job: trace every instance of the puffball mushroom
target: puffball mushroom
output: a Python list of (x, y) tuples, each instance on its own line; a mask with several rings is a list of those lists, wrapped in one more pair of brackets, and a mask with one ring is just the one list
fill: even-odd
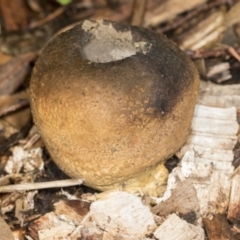
[(139, 191), (155, 196), (162, 194), (168, 175), (164, 162), (170, 157), (183, 145), (189, 132), (199, 85), (199, 77), (193, 64), (178, 47), (164, 36), (143, 28), (135, 27), (104, 20), (85, 20), (80, 24), (56, 37), (46, 46), (38, 60), (34, 69), (30, 87), (31, 104), (34, 120), (50, 154), (59, 167), (67, 174), (74, 178), (83, 178), (85, 185), (104, 191), (121, 187), (124, 190), (132, 192)]

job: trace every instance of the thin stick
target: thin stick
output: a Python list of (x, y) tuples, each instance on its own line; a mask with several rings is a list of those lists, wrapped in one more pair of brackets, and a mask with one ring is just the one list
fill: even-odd
[(29, 27), (31, 29), (41, 26), (44, 24), (45, 24), (51, 21), (56, 18), (62, 14), (63, 14), (66, 9), (65, 5), (64, 7), (61, 7), (57, 9), (57, 10), (50, 14), (46, 17), (38, 21), (34, 22), (31, 23)]
[[(240, 109), (237, 109), (237, 120), (239, 124), (240, 122)], [(239, 160), (240, 160), (240, 159), (239, 158)], [(240, 163), (239, 164), (240, 166)], [(235, 165), (235, 167), (236, 167), (236, 166)]]
[(138, 26), (142, 26), (143, 21), (144, 17), (145, 10), (146, 6), (146, 0), (135, 0), (134, 2), (132, 16), (131, 21), (131, 25)]
[(46, 182), (36, 183), (28, 183), (18, 184), (12, 185), (0, 186), (0, 193), (6, 192), (25, 191), (35, 190), (53, 188), (59, 188), (77, 185), (80, 185), (84, 182), (83, 181), (82, 179), (68, 179), (66, 180), (62, 180)]
[(236, 56), (236, 54), (240, 54), (240, 48), (235, 48), (237, 49), (231, 49), (231, 53), (229, 50), (230, 49), (213, 50), (206, 50), (201, 51), (197, 50), (195, 51), (187, 50), (186, 53), (191, 59), (205, 58), (218, 57), (223, 57), (231, 54), (232, 56), (233, 54), (234, 51), (235, 55), (235, 56), (234, 56), (238, 61), (238, 57), (237, 59)]
[(0, 117), (4, 116), (8, 114), (16, 111), (29, 106), (29, 101), (27, 99), (23, 99), (19, 101), (19, 102), (5, 108), (1, 111), (0, 112)]
[(41, 137), (39, 133), (37, 133), (33, 135), (30, 139), (23, 147), (24, 150), (27, 149), (31, 148), (33, 145), (34, 144), (38, 141)]
[(229, 47), (228, 50), (231, 55), (237, 60), (240, 62), (240, 56), (238, 52), (232, 47)]

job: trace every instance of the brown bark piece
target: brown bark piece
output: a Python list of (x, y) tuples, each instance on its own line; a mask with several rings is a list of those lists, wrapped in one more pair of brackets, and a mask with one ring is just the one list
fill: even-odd
[(177, 212), (182, 214), (185, 215), (191, 212), (197, 212), (199, 208), (198, 201), (196, 194), (196, 190), (191, 182), (186, 180), (187, 181), (180, 182), (177, 186), (173, 191), (171, 197), (165, 201), (152, 208), (152, 213), (157, 214), (163, 215), (167, 215), (171, 213), (172, 212)]
[(53, 212), (51, 212), (44, 215), (40, 218), (34, 221), (29, 227), (29, 235), (34, 239), (44, 240), (45, 239), (65, 239), (74, 231), (75, 227), (73, 224), (69, 224), (67, 221), (63, 221)]
[(65, 220), (73, 222), (77, 224), (81, 223), (81, 222), (86, 214), (89, 212), (90, 203), (86, 202), (77, 199), (75, 200), (63, 200), (58, 202), (54, 204), (55, 209), (55, 213), (59, 216), (64, 216), (64, 218)]
[(203, 223), (209, 240), (227, 240), (225, 239), (232, 240), (236, 240), (236, 239), (231, 231), (230, 227), (227, 221), (227, 219), (225, 215), (217, 214), (212, 218), (214, 219), (210, 220), (207, 218), (203, 218)]
[(6, 0), (1, 0), (0, 2), (0, 6), (4, 24), (4, 27), (6, 31), (14, 31), (23, 29), (27, 27), (28, 23), (28, 10), (25, 4), (25, 1), (23, 0), (10, 0), (12, 1)]

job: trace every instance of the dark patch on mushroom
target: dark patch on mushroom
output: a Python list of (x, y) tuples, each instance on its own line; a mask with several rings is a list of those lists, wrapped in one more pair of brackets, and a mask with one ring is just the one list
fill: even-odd
[[(38, 68), (39, 78), (44, 79), (43, 76), (47, 74), (50, 78), (55, 79), (55, 84), (62, 84), (62, 81), (57, 79), (67, 78), (68, 82), (66, 82), (66, 88), (72, 89), (70, 76), (74, 76), (80, 80), (83, 72), (87, 79), (97, 79), (96, 83), (104, 92), (104, 86), (114, 87), (116, 91), (129, 92), (136, 86), (137, 82), (133, 78), (139, 79), (139, 84), (148, 85), (149, 93), (149, 102), (143, 106), (146, 108), (151, 107), (162, 115), (172, 111), (175, 104), (179, 100), (178, 96), (181, 96), (184, 89), (188, 87), (190, 82), (193, 77), (194, 73), (189, 71), (187, 65), (179, 59), (179, 55), (185, 59), (187, 58), (177, 47), (173, 46), (170, 48), (166, 46), (168, 40), (162, 35), (156, 34), (148, 30), (135, 27), (132, 28), (133, 41), (146, 41), (152, 44), (150, 51), (145, 54), (137, 52), (135, 56), (117, 61), (105, 63), (87, 63), (88, 61), (82, 58), (79, 51), (90, 38), (91, 34), (82, 30), (80, 25), (60, 35), (49, 44), (47, 49), (42, 52), (41, 65), (38, 61)], [(114, 27), (119, 31), (124, 31), (129, 30), (129, 27), (124, 26), (114, 23)], [(104, 78), (97, 77), (104, 74)], [(121, 84), (117, 84), (116, 81), (121, 81)], [(58, 71), (58, 77), (54, 76)], [(80, 89), (78, 90), (84, 92), (84, 90)]]

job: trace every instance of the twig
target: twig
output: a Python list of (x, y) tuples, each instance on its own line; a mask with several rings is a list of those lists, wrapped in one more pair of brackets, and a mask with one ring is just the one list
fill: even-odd
[(232, 47), (230, 47), (229, 46), (228, 51), (234, 58), (240, 62), (240, 56), (238, 52)]
[(138, 26), (142, 26), (143, 21), (144, 17), (145, 10), (146, 6), (146, 0), (135, 0), (134, 2), (132, 16), (131, 21), (131, 25)]
[(1, 112), (0, 110), (0, 117), (4, 116), (8, 114), (16, 111), (29, 106), (29, 101), (25, 99), (20, 100), (18, 103), (17, 103), (8, 107), (4, 108)]
[(57, 10), (50, 14), (46, 17), (38, 21), (34, 22), (33, 22), (29, 25), (29, 29), (32, 29), (43, 25), (44, 24), (45, 24), (51, 21), (61, 15), (66, 9), (66, 7), (61, 7), (57, 9)]
[[(230, 54), (232, 55), (233, 54), (229, 52), (229, 49), (224, 49), (222, 50), (212, 50), (198, 51), (200, 50), (194, 51), (188, 50), (184, 52), (192, 59), (204, 58), (219, 57), (224, 57)], [(238, 54), (240, 54), (240, 48), (236, 48), (238, 49), (234, 49), (234, 52)]]
[(74, 239), (75, 236), (76, 238), (76, 236), (80, 231), (80, 229), (84, 227), (84, 223), (85, 224), (88, 219), (89, 221), (90, 216), (91, 218), (89, 211), (83, 218), (83, 219), (79, 225), (75, 228), (69, 236), (70, 238)]
[(37, 133), (33, 135), (30, 139), (23, 147), (23, 149), (30, 149), (33, 145), (34, 144), (39, 140), (41, 136), (39, 135), (41, 134)]
[[(237, 119), (240, 124), (240, 109), (237, 109)], [(240, 164), (240, 159), (239, 161), (239, 166)]]
[(81, 179), (68, 179), (66, 180), (62, 180), (46, 182), (36, 183), (27, 183), (11, 185), (4, 186), (0, 186), (0, 193), (12, 192), (19, 191), (26, 191), (43, 189), (54, 188), (59, 188), (73, 186), (77, 185), (81, 185), (83, 182), (83, 180)]

